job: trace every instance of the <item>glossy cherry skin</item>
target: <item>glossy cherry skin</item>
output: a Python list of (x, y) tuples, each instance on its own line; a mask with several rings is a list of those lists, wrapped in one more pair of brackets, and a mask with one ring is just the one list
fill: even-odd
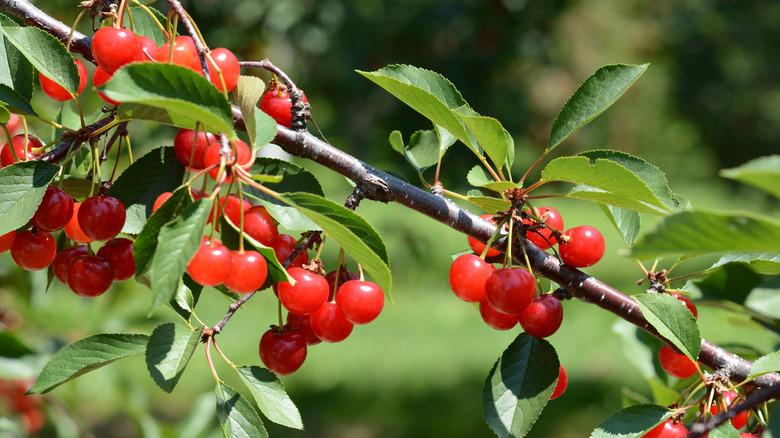
[(690, 360), (686, 355), (679, 354), (666, 345), (663, 345), (659, 351), (659, 361), (663, 369), (672, 376), (680, 379), (684, 379), (690, 377), (695, 374), (697, 370), (694, 362)]
[(472, 303), (484, 301), (486, 299), (485, 286), (487, 278), (495, 269), (493, 265), (486, 262), (478, 256), (474, 254), (463, 254), (456, 259), (452, 264), (449, 273), (449, 278), (451, 289), (457, 297), (464, 301)]
[(84, 255), (89, 255), (89, 248), (85, 245), (77, 245), (70, 248), (64, 249), (58, 253), (52, 263), (52, 268), (55, 275), (63, 284), (68, 284), (67, 278), (68, 274), (68, 269), (72, 260), (77, 257)]
[[(235, 158), (235, 162), (227, 161), (226, 165), (230, 166), (226, 168), (225, 176), (230, 178), (229, 171), (231, 167), (237, 165), (247, 170), (253, 162), (253, 158), (250, 147), (244, 142), (239, 140), (234, 143), (231, 158)], [(220, 154), (221, 146), (218, 142), (212, 142), (206, 149), (204, 157), (205, 168), (213, 165), (217, 166), (209, 171), (209, 175), (216, 180), (219, 175)]]
[(550, 400), (554, 400), (563, 394), (567, 388), (568, 384), (568, 377), (566, 372), (562, 365), (559, 365), (559, 374), (557, 382), (553, 392), (551, 396), (550, 395)]
[[(271, 245), (279, 262), (283, 264), (296, 249), (295, 244), (297, 241), (294, 237), (288, 234), (279, 234)], [(309, 262), (308, 252), (304, 248), (290, 263), (287, 267), (301, 267)]]
[(232, 194), (223, 196), (220, 199), (220, 204), (223, 210), (224, 214), (235, 226), (239, 227), (240, 225), (241, 218), (246, 210), (250, 209), (252, 205), (248, 200), (244, 199), (242, 200), (238, 197)]
[(11, 114), (9, 120), (6, 124), (6, 128), (12, 135), (23, 129), (23, 125), (21, 116), (17, 114)]
[(327, 301), (318, 309), (309, 316), (312, 330), (318, 338), (327, 343), (334, 343), (343, 341), (350, 335), (355, 325), (347, 320), (335, 302)]
[[(470, 236), (467, 237), (468, 244), (472, 251), (479, 256), (483, 253), (486, 247), (485, 243), (481, 242), (474, 238)], [(486, 257), (495, 257), (501, 254), (501, 252), (493, 248), (487, 250)], [(493, 215), (488, 214), (484, 214), (479, 217), (492, 223), (496, 222), (492, 219)]]
[[(39, 73), (39, 79), (42, 90), (51, 98), (58, 101), (68, 101), (74, 98), (66, 89), (42, 74)], [(81, 94), (86, 86), (88, 74), (85, 65), (79, 60), (75, 60), (79, 77), (79, 84), (76, 94), (77, 96)]]
[(14, 242), (10, 249), (10, 254), (17, 265), (23, 269), (29, 271), (37, 271), (47, 268), (53, 261), (56, 255), (56, 242), (49, 232), (36, 232), (27, 230), (16, 234)]
[[(282, 92), (272, 89), (264, 94), (261, 98), (259, 104), (259, 108), (274, 119), (279, 124), (289, 128), (291, 126), (292, 116), (291, 112), (292, 108), (292, 102), (290, 96), (286, 91)], [(308, 101), (304, 93), (302, 97), (303, 102), (308, 102)]]
[(69, 286), (73, 292), (82, 297), (96, 297), (101, 295), (106, 292), (113, 282), (114, 274), (110, 264), (107, 260), (97, 256), (83, 255), (74, 258), (69, 264), (67, 280)]
[(135, 60), (139, 49), (138, 39), (134, 33), (130, 30), (111, 27), (102, 27), (96, 31), (92, 39), (91, 49), (93, 57), (101, 68), (108, 74), (112, 74), (122, 66)]
[(518, 314), (529, 305), (535, 295), (536, 289), (534, 279), (528, 271), (522, 268), (502, 268), (494, 271), (488, 275), (485, 285), (486, 299), (494, 309), (507, 314)]
[(562, 323), (563, 317), (563, 308), (560, 301), (554, 296), (550, 294), (545, 294), (537, 297), (518, 315), (518, 320), (525, 332), (534, 337), (539, 338), (544, 338), (550, 336), (556, 332)]
[[(206, 149), (210, 143), (217, 141), (217, 136), (211, 133), (200, 130), (198, 131), (182, 128), (177, 133), (173, 141), (175, 154), (182, 164), (196, 170), (206, 168), (204, 160)], [(196, 131), (197, 133), (197, 142), (196, 139)]]
[[(726, 391), (721, 394), (722, 399), (722, 403), (715, 403), (711, 406), (710, 411), (713, 415), (717, 415), (723, 411), (723, 403), (728, 408), (729, 408), (738, 403), (739, 396), (737, 392), (733, 391)], [(749, 411), (743, 411), (730, 420), (733, 426), (737, 429), (743, 428), (747, 423)]]
[(337, 291), (336, 302), (346, 319), (354, 324), (366, 324), (374, 320), (381, 313), (384, 303), (384, 294), (381, 288), (376, 284), (372, 282), (361, 280), (352, 280), (341, 285)]
[(79, 225), (84, 233), (90, 238), (97, 241), (107, 241), (112, 239), (117, 236), (124, 226), (126, 215), (125, 207), (118, 199), (108, 196), (97, 195), (87, 198), (82, 202), (77, 214)]
[(688, 431), (681, 423), (674, 423), (670, 420), (666, 420), (643, 435), (643, 438), (682, 438), (687, 435)]
[(295, 331), (289, 330), (281, 331), (277, 328), (272, 328), (264, 333), (260, 340), (259, 349), (259, 354), (262, 361), (268, 369), (278, 375), (283, 376), (288, 375), (298, 370), (305, 360), (307, 353), (307, 345), (304, 338), (299, 331)]
[(139, 48), (134, 62), (152, 62), (157, 59), (158, 48), (154, 41), (150, 38), (144, 36), (138, 35), (137, 37)]
[(125, 238), (117, 238), (108, 242), (97, 251), (97, 256), (102, 258), (109, 262), (112, 268), (114, 277), (114, 281), (119, 282), (127, 280), (135, 275), (136, 268), (133, 256), (133, 241)]
[(173, 194), (172, 192), (162, 192), (156, 199), (153, 205), (152, 213), (153, 211), (153, 213), (157, 211)]
[(204, 236), (201, 245), (196, 253), (189, 263), (187, 268), (187, 272), (194, 281), (204, 286), (216, 286), (224, 282), (230, 274), (232, 270), (232, 258), (229, 249), (216, 238), (212, 240)]
[(16, 162), (16, 158), (19, 158), (23, 161), (33, 160), (42, 154), (42, 151), (38, 150), (44, 145), (35, 136), (27, 135), (26, 151), (25, 155), (25, 138), (24, 134), (19, 134), (12, 137), (10, 144), (8, 143), (4, 144), (0, 150), (0, 168), (11, 165)]
[(266, 246), (271, 247), (274, 243), (279, 235), (277, 227), (272, 217), (267, 211), (265, 207), (260, 205), (252, 207), (244, 212), (244, 232), (253, 239)]
[(232, 262), (231, 272), (224, 281), (225, 286), (233, 292), (244, 294), (257, 290), (264, 284), (267, 277), (268, 270), (266, 260), (259, 252), (253, 251), (230, 251)]
[(73, 214), (69, 222), (65, 226), (64, 230), (68, 237), (73, 241), (77, 243), (89, 243), (93, 241), (90, 237), (85, 234), (81, 228), (78, 219), (78, 212), (80, 209), (82, 202), (75, 202)]
[(693, 302), (690, 299), (683, 295), (679, 293), (675, 292), (671, 292), (670, 294), (679, 300), (682, 301), (689, 310), (693, 314), (694, 318), (697, 318), (698, 314), (697, 308)]
[(485, 323), (490, 327), (496, 330), (503, 331), (509, 330), (516, 326), (518, 322), (518, 315), (512, 315), (500, 312), (496, 310), (485, 300), (479, 303), (479, 307), (480, 315)]
[(574, 267), (586, 267), (591, 266), (599, 261), (605, 253), (605, 244), (604, 239), (600, 232), (594, 228), (589, 226), (578, 226), (565, 231), (563, 234), (571, 239), (567, 243), (559, 245), (558, 251), (563, 262)]
[(293, 285), (287, 281), (276, 284), (279, 298), (283, 306), (290, 312), (300, 315), (306, 315), (312, 313), (325, 303), (329, 296), (329, 290), (327, 282), (324, 277), (310, 272), (302, 268), (296, 267), (292, 267), (287, 270), (288, 274), (297, 282)]
[(66, 192), (54, 186), (48, 186), (45, 192), (41, 202), (31, 220), (32, 225), (39, 230), (51, 232), (60, 230), (69, 222), (73, 215), (74, 209), (74, 201)]
[(189, 68), (202, 75), (202, 68), (193, 39), (189, 36), (179, 36), (174, 39), (174, 46), (171, 50), (171, 44), (167, 42), (159, 47), (156, 57), (157, 61), (163, 63), (171, 63)]
[(210, 53), (212, 61), (207, 59), (210, 78), (211, 82), (221, 91), (223, 90), (222, 83), (216, 70), (218, 66), (222, 74), (225, 85), (227, 91), (231, 91), (237, 84), (240, 74), (240, 70), (239, 63), (235, 55), (229, 50), (225, 48), (215, 48)]
[[(556, 244), (556, 240), (552, 236), (553, 232), (550, 228), (544, 227), (538, 227), (526, 232), (526, 238), (535, 245), (541, 249), (547, 249)], [(545, 224), (553, 229), (560, 231), (564, 231), (564, 222), (559, 212), (551, 207), (540, 207), (538, 210), (538, 216), (542, 219), (546, 218)], [(523, 223), (530, 226), (537, 226), (539, 223), (530, 219), (524, 219)]]
[[(100, 87), (106, 83), (111, 77), (111, 75), (107, 73), (101, 68), (98, 66), (93, 73), (93, 84), (95, 88)], [(107, 103), (111, 105), (119, 105), (121, 102), (108, 98), (105, 94), (100, 91), (96, 91), (99, 97)]]
[(0, 254), (1, 254), (10, 250), (15, 240), (16, 236), (16, 232), (17, 231), (13, 230), (0, 236)]
[(288, 312), (286, 319), (286, 328), (293, 331), (295, 330), (299, 331), (304, 338), (307, 345), (315, 345), (320, 343), (323, 341), (315, 335), (311, 327), (310, 315), (298, 315)]

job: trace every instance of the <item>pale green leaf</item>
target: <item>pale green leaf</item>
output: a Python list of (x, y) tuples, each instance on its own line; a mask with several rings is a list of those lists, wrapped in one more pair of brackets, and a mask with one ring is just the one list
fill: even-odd
[(720, 175), (726, 178), (733, 179), (748, 184), (752, 185), (773, 195), (780, 198), (780, 155), (773, 155), (755, 159), (735, 168), (721, 170)]
[(626, 243), (629, 248), (633, 245), (639, 233), (641, 226), (641, 220), (638, 212), (624, 209), (603, 204), (598, 204), (599, 208), (616, 228)]
[(456, 111), (456, 113), (466, 127), (468, 129), (487, 156), (491, 159), (497, 168), (503, 167), (507, 162), (508, 138), (505, 130), (499, 121), (495, 119), (478, 115), (474, 111), (469, 108), (460, 107)]
[(780, 253), (737, 254), (732, 253), (723, 256), (707, 270), (711, 270), (730, 263), (739, 263), (744, 264), (756, 273), (766, 275), (776, 275), (780, 274)]
[(744, 380), (748, 381), (765, 374), (773, 372), (780, 372), (780, 351), (776, 351), (774, 352), (756, 359), (750, 369), (748, 377)]
[(255, 366), (237, 368), (239, 375), (252, 394), (261, 412), (270, 420), (281, 425), (296, 429), (303, 430), (303, 424), (299, 411), (285, 390), (281, 381), (275, 374), (264, 368)]
[(496, 181), (488, 171), (481, 165), (477, 165), (471, 169), (467, 175), (467, 180), (472, 186), (485, 188), (497, 192), (502, 193), (508, 189), (517, 188), (518, 184), (508, 181)]

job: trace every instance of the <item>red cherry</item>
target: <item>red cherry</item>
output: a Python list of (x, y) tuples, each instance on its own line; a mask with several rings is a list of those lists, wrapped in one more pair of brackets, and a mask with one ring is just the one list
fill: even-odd
[[(552, 237), (553, 232), (550, 228), (544, 227), (537, 227), (532, 230), (528, 230), (526, 234), (526, 238), (535, 245), (541, 249), (547, 249), (556, 244), (557, 241)], [(538, 210), (538, 216), (542, 219), (546, 219), (545, 224), (558, 231), (563, 231), (564, 222), (558, 211), (550, 207), (540, 207)], [(523, 224), (530, 226), (538, 226), (539, 223), (530, 219), (524, 219)]]
[(158, 48), (155, 42), (150, 38), (144, 36), (138, 35), (137, 38), (139, 47), (138, 52), (134, 61), (137, 62), (151, 62), (157, 59)]
[(536, 298), (518, 315), (518, 319), (525, 332), (534, 337), (539, 338), (544, 338), (550, 336), (556, 332), (562, 323), (563, 317), (563, 308), (559, 299), (550, 294), (544, 294)]
[[(113, 76), (107, 73), (102, 69), (98, 66), (93, 73), (93, 84), (95, 88), (100, 87), (106, 83)], [(121, 102), (108, 98), (105, 94), (100, 91), (97, 91), (98, 96), (102, 99), (107, 103), (111, 105), (119, 105)]]
[(79, 225), (84, 233), (93, 240), (100, 241), (108, 241), (117, 236), (124, 226), (126, 215), (125, 207), (119, 200), (110, 196), (97, 195), (88, 198), (82, 202), (77, 214)]
[(518, 315), (512, 315), (500, 312), (491, 307), (487, 300), (485, 300), (479, 303), (479, 307), (480, 315), (486, 324), (493, 329), (503, 331), (511, 329), (518, 323)]
[[(295, 251), (296, 247), (295, 245), (296, 239), (292, 236), (288, 234), (278, 234), (272, 245), (271, 245), (279, 262), (282, 263)], [(309, 262), (308, 252), (304, 248), (291, 262), (287, 267), (301, 267)], [(354, 279), (358, 279), (357, 275)]]
[(22, 418), (22, 424), (29, 434), (34, 434), (42, 429), (45, 424), (45, 416), (42, 411), (38, 408), (33, 408), (21, 412)]
[[(721, 394), (723, 404), (728, 408), (729, 408), (738, 403), (739, 394), (735, 391), (728, 391)], [(747, 423), (749, 411), (743, 411), (730, 420), (733, 426), (737, 429), (743, 428)], [(714, 415), (718, 415), (722, 410), (722, 404), (713, 404), (710, 409), (710, 412)]]
[(324, 277), (310, 272), (302, 268), (296, 267), (292, 267), (287, 270), (288, 274), (296, 281), (295, 285), (285, 281), (277, 284), (277, 289), (279, 298), (282, 304), (288, 311), (301, 315), (310, 314), (319, 308), (329, 298), (328, 284)]
[(557, 382), (553, 392), (549, 400), (554, 400), (564, 393), (567, 388), (568, 384), (568, 378), (565, 370), (562, 365), (559, 365), (559, 374)]
[(0, 167), (8, 166), (16, 162), (16, 158), (20, 158), (23, 161), (33, 160), (43, 153), (41, 149), (43, 145), (35, 136), (28, 135), (26, 145), (25, 144), (25, 134), (19, 134), (11, 138), (10, 147), (8, 143), (4, 144), (0, 151)]
[(676, 378), (683, 379), (690, 377), (695, 374), (697, 370), (694, 362), (690, 360), (686, 355), (679, 354), (666, 345), (664, 345), (659, 352), (659, 360), (662, 367), (667, 373)]
[(253, 239), (265, 246), (270, 247), (273, 245), (279, 235), (278, 230), (273, 218), (267, 211), (265, 207), (258, 205), (250, 208), (244, 212), (244, 232)]
[(345, 283), (339, 287), (336, 298), (336, 302), (346, 319), (354, 324), (366, 324), (374, 320), (381, 312), (384, 302), (384, 294), (381, 288), (375, 283), (361, 280), (352, 280)]
[(310, 315), (310, 322), (312, 330), (318, 338), (325, 342), (332, 343), (341, 342), (349, 336), (354, 328), (354, 324), (348, 321), (338, 307), (336, 303), (329, 301), (326, 302), (318, 309)]
[(171, 45), (168, 41), (160, 47), (156, 55), (157, 61), (163, 63), (171, 63), (189, 68), (202, 75), (202, 68), (194, 42), (190, 36), (179, 36), (174, 39), (174, 45), (172, 50)]
[[(338, 270), (339, 275), (339, 279), (338, 284), (339, 287), (349, 281), (354, 280), (359, 280), (359, 276), (355, 273), (348, 270), (343, 265), (340, 270)], [(325, 278), (328, 283), (329, 287), (329, 291), (332, 296), (336, 285), (336, 277), (337, 271), (335, 270), (326, 274)]]
[(698, 315), (697, 308), (693, 302), (690, 299), (683, 295), (679, 293), (675, 292), (671, 292), (670, 294), (679, 300), (682, 301), (689, 310), (693, 315), (695, 319)]
[(287, 326), (291, 331), (298, 330), (304, 338), (307, 345), (315, 345), (320, 343), (323, 341), (312, 331), (310, 319), (310, 315), (298, 315), (288, 312), (286, 319)]
[(518, 314), (527, 307), (534, 297), (536, 292), (535, 282), (531, 274), (526, 270), (522, 268), (502, 268), (494, 271), (488, 275), (485, 285), (486, 299), (495, 310), (511, 315)]
[(674, 423), (670, 420), (666, 420), (644, 434), (642, 438), (682, 438), (687, 435), (688, 431), (681, 423)]
[[(213, 134), (201, 130), (197, 131), (197, 142), (196, 139), (196, 130), (182, 128), (177, 133), (173, 142), (176, 155), (180, 162), (189, 167), (196, 170), (202, 169), (206, 167), (204, 162), (205, 152), (208, 145), (217, 140), (217, 136)], [(193, 156), (193, 146), (195, 150)]]
[(52, 232), (62, 229), (70, 220), (73, 215), (74, 205), (73, 199), (64, 191), (54, 186), (48, 186), (40, 204), (31, 220), (32, 225), (38, 229), (44, 231)]
[(55, 257), (52, 263), (52, 267), (55, 275), (63, 284), (67, 284), (68, 269), (72, 260), (77, 257), (90, 254), (87, 245), (77, 245), (70, 248), (65, 249), (59, 252)]
[[(73, 99), (73, 96), (66, 89), (47, 77), (40, 73), (39, 74), (39, 78), (42, 89), (50, 98), (59, 101), (68, 101)], [(86, 68), (82, 62), (76, 59), (75, 61), (79, 77), (79, 86), (76, 95), (80, 95), (83, 91), (86, 85), (88, 74)]]
[[(292, 116), (291, 112), (292, 108), (292, 101), (287, 91), (281, 92), (282, 91), (272, 89), (264, 94), (261, 98), (259, 104), (259, 108), (274, 119), (277, 123), (286, 127), (291, 127)], [(308, 102), (308, 101), (304, 93), (302, 97), (303, 102)]]
[(231, 251), (232, 265), (231, 271), (229, 275), (224, 281), (225, 286), (232, 291), (238, 293), (248, 293), (259, 289), (265, 282), (268, 271), (267, 264), (264, 258), (259, 252), (253, 251)]
[(472, 254), (463, 254), (456, 259), (451, 266), (449, 273), (449, 279), (451, 288), (457, 297), (464, 301), (473, 303), (486, 300), (485, 289), (485, 285), (487, 278), (495, 269), (493, 265), (486, 262), (476, 255)]
[(602, 257), (605, 251), (605, 244), (604, 239), (600, 232), (594, 228), (589, 226), (579, 226), (570, 229), (564, 232), (564, 236), (568, 237), (569, 241), (559, 246), (558, 251), (563, 262), (571, 266), (578, 267), (586, 267), (591, 266), (599, 261)]
[(139, 49), (139, 44), (136, 35), (130, 30), (111, 27), (102, 27), (96, 31), (92, 39), (92, 43), (91, 48), (93, 57), (101, 68), (107, 73), (111, 74), (122, 66), (135, 60)]
[(264, 333), (259, 344), (259, 354), (262, 361), (269, 370), (280, 376), (288, 375), (298, 370), (305, 360), (307, 353), (307, 345), (305, 340), (299, 331), (280, 331), (277, 326), (272, 328)]
[(237, 84), (240, 73), (239, 63), (235, 55), (229, 50), (225, 48), (216, 48), (211, 51), (210, 55), (213, 61), (207, 59), (208, 63), (208, 68), (211, 82), (222, 92), (222, 83), (216, 71), (217, 66), (221, 70), (227, 91), (231, 91)]
[(65, 232), (70, 239), (77, 243), (89, 243), (93, 241), (90, 237), (85, 234), (81, 228), (78, 219), (78, 212), (80, 209), (82, 202), (75, 202), (74, 207), (73, 214), (71, 218), (64, 228)]
[(73, 258), (69, 265), (67, 277), (68, 285), (75, 294), (84, 297), (96, 297), (101, 295), (106, 292), (113, 282), (114, 274), (110, 263), (106, 260), (97, 256), (84, 255)]
[[(233, 151), (235, 159), (235, 163), (227, 162), (228, 165), (237, 165), (247, 170), (251, 165), (253, 161), (253, 158), (251, 150), (245, 142), (239, 140), (234, 143), (235, 150)], [(219, 175), (220, 154), (221, 146), (219, 142), (212, 142), (206, 149), (204, 160), (205, 167), (216, 166), (215, 168), (209, 171), (209, 175), (216, 180)]]
[(18, 131), (22, 130), (23, 126), (22, 119), (20, 115), (16, 114), (11, 114), (9, 120), (5, 125), (10, 134), (14, 134)]
[(125, 281), (135, 275), (136, 268), (133, 256), (133, 241), (125, 238), (118, 238), (110, 241), (98, 250), (97, 256), (102, 258), (109, 262), (113, 271), (113, 280), (117, 282)]
[(10, 254), (17, 265), (23, 269), (29, 271), (37, 271), (47, 268), (53, 261), (56, 255), (56, 242), (49, 232), (38, 232), (27, 230), (16, 234), (14, 242), (10, 249)]
[(172, 192), (162, 192), (156, 199), (153, 205), (153, 209), (152, 211), (153, 213), (157, 211), (173, 194)]
[(11, 249), (16, 237), (16, 232), (17, 231), (13, 230), (5, 234), (0, 235), (0, 254), (4, 253)]
[(188, 264), (187, 271), (194, 281), (204, 286), (216, 286), (224, 282), (230, 274), (232, 270), (232, 261), (230, 250), (216, 238), (212, 240), (204, 236), (200, 247)]
[[(484, 252), (486, 246), (484, 242), (481, 242), (474, 238), (468, 235), (467, 240), (470, 247), (475, 254), (480, 255)], [(489, 248), (486, 254), (486, 257), (496, 257), (502, 253), (498, 250), (493, 248)], [(493, 219), (493, 215), (488, 214), (484, 214), (479, 217), (492, 223), (496, 223)]]

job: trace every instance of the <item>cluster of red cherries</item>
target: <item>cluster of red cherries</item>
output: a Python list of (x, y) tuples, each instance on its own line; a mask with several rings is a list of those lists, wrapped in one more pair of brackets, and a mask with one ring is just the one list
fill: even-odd
[(11, 411), (17, 414), (21, 417), (22, 424), (29, 434), (33, 434), (41, 430), (45, 423), (45, 416), (42, 409), (41, 397), (36, 395), (25, 395), (27, 390), (31, 387), (32, 383), (24, 380), (0, 380), (0, 399), (9, 407)]

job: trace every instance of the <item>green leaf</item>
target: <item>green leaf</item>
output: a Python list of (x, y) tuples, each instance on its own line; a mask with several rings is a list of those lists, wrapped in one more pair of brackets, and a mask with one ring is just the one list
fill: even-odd
[(362, 266), (389, 297), (392, 283), (391, 273), (389, 267), (389, 258), (385, 244), (381, 237), (370, 224), (354, 212), (325, 198), (307, 193), (290, 193), (282, 195), (284, 200), (297, 208), (325, 231), (358, 263)]
[[(0, 83), (0, 98), (6, 101), (5, 93), (10, 91), (13, 95), (12, 100), (18, 99), (20, 104), (27, 107), (29, 111), (24, 111), (30, 114), (35, 114), (30, 105), (30, 101), (32, 97), (35, 86), (36, 75), (33, 66), (17, 48), (8, 40), (4, 36), (0, 35), (2, 39), (3, 43), (1, 48), (5, 50), (2, 58), (5, 66)], [(19, 27), (19, 24), (15, 22), (5, 15), (1, 15), (0, 20), (3, 27)], [(21, 110), (22, 107), (15, 104), (11, 105)]]
[(491, 118), (478, 115), (474, 111), (467, 107), (461, 107), (456, 110), (457, 115), (476, 140), (482, 149), (498, 168), (503, 167), (507, 162), (507, 152), (509, 145), (506, 131), (498, 120)]
[(653, 359), (656, 355), (651, 346), (642, 339), (642, 335), (637, 327), (622, 319), (618, 319), (612, 326), (612, 332), (621, 340), (622, 352), (626, 358), (635, 366), (647, 380), (656, 376), (656, 372), (653, 363)]
[(48, 185), (58, 173), (59, 167), (40, 161), (24, 161), (0, 169), (0, 236), (23, 226), (31, 219), (42, 199)]
[(751, 290), (744, 303), (746, 307), (759, 313), (776, 319), (780, 319), (780, 278), (774, 277)]
[(123, 232), (130, 234), (138, 234), (143, 228), (148, 218), (152, 213), (154, 202), (161, 193), (172, 191), (181, 185), (186, 170), (176, 156), (173, 147), (161, 147), (151, 151), (136, 161), (121, 174), (107, 192), (108, 195), (115, 197), (121, 201), (125, 207), (127, 216)]
[(145, 105), (161, 109), (170, 117), (170, 121), (156, 120), (156, 121), (185, 127), (194, 126), (197, 121), (201, 122), (210, 130), (224, 133), (230, 137), (235, 137), (232, 124), (232, 112), (229, 104), (221, 93), (208, 81), (200, 75), (188, 68), (166, 63), (133, 63), (120, 68), (106, 84), (97, 88), (113, 100), (123, 102), (116, 117), (126, 121), (129, 117), (150, 120), (135, 113), (139, 108), (124, 103)]
[(274, 374), (267, 369), (255, 366), (237, 368), (239, 375), (254, 397), (257, 404), (263, 414), (270, 420), (278, 424), (295, 429), (303, 430), (303, 424), (299, 411), (285, 390), (281, 380)]
[(64, 44), (50, 34), (34, 27), (3, 27), (2, 31), (7, 40), (12, 43), (40, 73), (63, 87), (75, 95), (79, 85), (79, 74), (73, 57), (67, 50)]
[(613, 104), (645, 71), (649, 64), (635, 65), (614, 64), (601, 67), (581, 85), (563, 107), (553, 124), (547, 150), (552, 150), (577, 130), (594, 119)]
[(234, 389), (226, 384), (219, 382), (215, 390), (217, 401), (217, 415), (225, 437), (228, 438), (254, 438), (267, 437), (268, 435), (258, 414), (249, 402)]
[(160, 305), (167, 303), (173, 299), (178, 289), (179, 281), (182, 277), (190, 260), (195, 254), (201, 243), (203, 236), (203, 229), (213, 206), (213, 201), (208, 198), (203, 198), (184, 208), (175, 221), (165, 225), (160, 229), (157, 247), (152, 263), (150, 274), (152, 286), (153, 303), (150, 312)]
[[(152, 39), (158, 47), (163, 45), (166, 41), (165, 36), (155, 20), (144, 8), (134, 6), (129, 8), (133, 19), (133, 31), (138, 35), (145, 36)], [(154, 8), (147, 6), (147, 8), (157, 19), (161, 23), (165, 23), (167, 17)]]
[(482, 187), (497, 192), (502, 193), (508, 189), (517, 188), (517, 184), (510, 181), (496, 181), (482, 165), (477, 165), (471, 169), (467, 175), (467, 181), (472, 185), (476, 187)]
[(721, 170), (720, 175), (726, 178), (733, 179), (748, 184), (752, 185), (773, 195), (780, 198), (780, 184), (777, 183), (780, 181), (780, 154), (755, 159), (735, 168)]
[(468, 197), (468, 201), (480, 207), (488, 213), (493, 214), (497, 212), (506, 210), (510, 206), (509, 202), (501, 198), (492, 197), (477, 195), (478, 191), (470, 191)]
[(187, 187), (182, 187), (173, 192), (172, 196), (150, 216), (148, 220), (134, 242), (133, 251), (133, 255), (136, 266), (136, 277), (140, 276), (147, 272), (151, 267), (151, 263), (159, 242), (159, 234), (162, 227), (170, 221), (184, 208), (192, 203)]
[(172, 309), (187, 323), (189, 323), (190, 319), (203, 287), (203, 286), (196, 283), (186, 274), (180, 284), (176, 294), (169, 304)]
[(541, 181), (564, 181), (578, 184), (567, 196), (610, 205), (635, 211), (657, 214), (665, 214), (670, 210), (636, 174), (621, 164), (609, 159), (598, 158), (594, 161), (585, 156), (575, 156), (558, 158), (550, 162), (542, 172)]
[[(255, 116), (258, 111), (257, 104), (265, 88), (265, 84), (260, 78), (252, 76), (242, 76), (239, 77), (235, 90), (236, 101), (243, 117), (246, 129), (251, 145), (258, 146), (255, 141), (257, 129)], [(274, 129), (276, 129), (276, 125), (274, 121)]]
[(553, 347), (545, 339), (537, 339), (522, 332), (506, 349), (493, 367), (488, 376), (483, 391), (483, 412), (488, 425), (500, 437), (523, 437), (528, 433), (547, 403), (554, 389), (558, 377), (559, 363), (557, 355)]
[(124, 333), (116, 334), (105, 333), (89, 336), (66, 346), (55, 354), (43, 368), (35, 384), (27, 393), (40, 394), (48, 392), (60, 385), (84, 374), (109, 364), (119, 359), (144, 351), (149, 340), (149, 335)]
[(155, 383), (166, 392), (170, 393), (178, 382), (195, 350), (200, 341), (203, 329), (192, 330), (187, 326), (170, 322), (157, 326), (152, 333), (147, 346), (145, 358), (148, 370)]
[(16, 112), (20, 112), (24, 114), (37, 115), (30, 103), (29, 99), (26, 99), (17, 92), (2, 84), (0, 84), (0, 101), (1, 101), (16, 109)]
[(701, 336), (694, 316), (681, 301), (669, 294), (652, 293), (634, 295), (633, 297), (639, 306), (643, 315), (659, 334), (670, 341), (691, 360), (696, 361), (701, 349)]
[(754, 361), (748, 376), (745, 380), (749, 381), (759, 376), (773, 372), (780, 372), (780, 351), (777, 351), (761, 357)]
[(740, 434), (730, 421), (727, 421), (716, 428), (710, 431), (707, 436), (709, 438), (740, 438)]
[(776, 275), (780, 274), (780, 253), (739, 254), (732, 253), (723, 256), (707, 270), (715, 269), (724, 265), (731, 263), (738, 263), (746, 265), (754, 272), (758, 274), (769, 275)]
[(747, 213), (696, 211), (684, 211), (664, 217), (647, 233), (640, 237), (630, 254), (637, 257), (651, 257), (666, 254), (684, 254), (697, 255), (725, 252), (758, 253), (763, 252), (780, 253), (780, 222), (770, 218)]
[(610, 416), (597, 427), (590, 436), (592, 438), (631, 438), (644, 436), (643, 434), (667, 419), (674, 413), (666, 408), (656, 405), (645, 404), (628, 407)]
[(629, 248), (634, 244), (641, 228), (641, 220), (638, 212), (602, 204), (596, 204), (615, 227), (623, 238)]
[(437, 164), (439, 159), (439, 155), (440, 145), (438, 136), (436, 132), (432, 130), (421, 130), (414, 133), (411, 137), (408, 145), (404, 145), (402, 136), (399, 131), (393, 131), (390, 136), (389, 140), (393, 148), (398, 152), (403, 155), (408, 162), (421, 174), (428, 168)]

